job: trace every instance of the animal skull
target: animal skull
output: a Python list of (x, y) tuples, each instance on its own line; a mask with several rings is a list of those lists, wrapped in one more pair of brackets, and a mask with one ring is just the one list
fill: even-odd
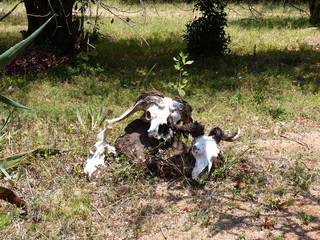
[(116, 152), (114, 147), (109, 145), (106, 141), (106, 135), (110, 132), (110, 127), (109, 129), (105, 129), (99, 133), (98, 133), (97, 137), (97, 141), (90, 149), (89, 156), (88, 156), (86, 165), (84, 169), (84, 171), (88, 176), (89, 180), (91, 177), (92, 173), (96, 170), (98, 165), (102, 165), (101, 166), (105, 165), (104, 162), (105, 155), (111, 153), (115, 154)]
[(207, 166), (208, 168), (206, 174), (209, 174), (212, 166), (212, 161), (210, 160), (214, 157), (218, 157), (219, 152), (218, 146), (215, 140), (210, 136), (201, 136), (193, 141), (192, 147), (192, 151), (191, 151), (196, 160), (195, 166), (192, 171), (192, 179), (197, 180), (199, 175), (200, 175)]
[(172, 117), (174, 123), (178, 123), (180, 121), (187, 123), (192, 122), (191, 112), (192, 110), (191, 106), (183, 100), (179, 98), (174, 98), (164, 97), (161, 93), (157, 92), (148, 92), (141, 95), (137, 100), (134, 106), (129, 109), (119, 117), (111, 120), (107, 120), (108, 123), (114, 123), (122, 120), (126, 118), (132, 114), (137, 111), (143, 110), (145, 112), (143, 117), (145, 121), (150, 122), (150, 128), (148, 129), (148, 133), (149, 137), (153, 137), (157, 139), (162, 139), (167, 140), (173, 137), (173, 131), (169, 126), (167, 121), (168, 117)]
[(233, 136), (227, 137), (224, 133), (220, 128), (215, 128), (210, 132), (209, 136), (200, 136), (195, 138), (192, 144), (192, 149), (191, 151), (196, 160), (195, 166), (192, 171), (192, 179), (197, 180), (200, 174), (204, 172), (203, 171), (207, 166), (207, 170), (204, 174), (206, 177), (210, 172), (212, 165), (212, 159), (218, 157), (220, 151), (218, 147), (219, 142), (222, 140), (230, 142), (236, 140), (240, 135), (240, 131), (239, 127), (237, 131)]

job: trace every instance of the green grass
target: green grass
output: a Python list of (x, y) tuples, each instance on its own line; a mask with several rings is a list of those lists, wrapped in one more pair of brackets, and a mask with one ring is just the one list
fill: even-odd
[[(230, 52), (219, 58), (197, 59), (188, 68), (189, 90), (184, 98), (194, 107), (194, 118), (206, 125), (206, 132), (217, 125), (230, 132), (241, 126), (242, 137), (236, 144), (221, 144), (225, 158), (225, 166), (212, 173), (212, 180), (203, 188), (180, 185), (181, 181), (173, 182), (164, 190), (160, 191), (167, 179), (145, 178), (143, 163), (107, 158), (107, 165), (91, 183), (87, 181), (82, 171), (89, 148), (94, 142), (99, 129), (92, 129), (89, 122), (84, 129), (78, 122), (76, 112), (77, 106), (85, 119), (87, 106), (91, 105), (94, 115), (98, 115), (103, 99), (105, 104), (104, 117), (111, 118), (117, 116), (129, 107), (142, 92), (149, 90), (158, 90), (169, 96), (178, 94), (168, 85), (179, 77), (172, 59), (186, 49), (181, 37), (185, 30), (185, 24), (193, 18), (193, 13), (182, 9), (193, 9), (189, 4), (155, 4), (156, 9), (150, 3), (145, 25), (142, 14), (129, 14), (131, 21), (148, 42), (150, 46), (143, 43), (137, 34), (117, 19), (111, 25), (111, 16), (103, 12), (99, 27), (105, 36), (94, 44), (96, 48), (88, 53), (73, 57), (68, 64), (37, 75), (25, 76), (1, 76), (1, 93), (22, 104), (31, 107), (32, 111), (16, 111), (5, 137), (1, 139), (1, 157), (31, 150), (41, 145), (70, 150), (59, 155), (29, 156), (22, 166), (27, 170), (17, 184), (15, 192), (26, 200), (28, 207), (28, 215), (26, 219), (20, 217), (14, 207), (1, 201), (0, 210), (1, 215), (0, 232), (7, 239), (97, 239), (138, 238), (156, 234), (160, 240), (164, 235), (171, 239), (175, 239), (170, 227), (175, 224), (174, 232), (196, 236), (204, 231), (209, 236), (217, 236), (238, 223), (235, 218), (255, 227), (260, 232), (259, 224), (271, 211), (273, 220), (278, 216), (280, 223), (293, 231), (282, 211), (282, 203), (277, 200), (295, 199), (292, 195), (303, 197), (319, 181), (316, 169), (305, 168), (305, 162), (317, 161), (317, 153), (305, 151), (301, 156), (284, 155), (286, 160), (279, 159), (267, 161), (270, 152), (255, 147), (254, 139), (278, 138), (280, 133), (307, 131), (314, 129), (299, 125), (299, 119), (314, 121), (319, 125), (320, 113), (319, 77), (320, 37), (319, 31), (312, 29), (306, 17), (289, 8), (256, 6), (265, 16), (257, 20), (240, 20), (251, 17), (247, 11), (236, 6), (228, 7), (229, 23), (227, 30), (231, 37)], [(21, 39), (19, 31), (27, 28), (24, 14), (17, 13), (0, 23), (0, 50), (3, 51)], [(111, 144), (123, 133), (126, 125), (141, 114), (137, 113), (128, 120), (113, 125), (113, 130), (108, 139)], [(307, 224), (319, 216), (312, 216), (299, 210), (292, 218)], [(254, 172), (247, 175), (242, 173), (238, 164), (239, 160), (245, 161)], [(234, 189), (235, 178), (247, 185), (242, 189)], [(234, 235), (239, 239), (250, 238), (251, 231)], [(5, 121), (7, 108), (1, 104), (0, 112), (5, 112), (0, 120)], [(277, 132), (272, 130), (282, 124), (287, 124)], [(12, 93), (6, 91), (10, 85), (15, 89)], [(259, 155), (261, 159), (248, 159), (253, 155)], [(4, 4), (8, 10), (13, 5)], [(118, 4), (120, 8), (130, 7)], [(1, 178), (1, 185), (7, 181)], [(134, 5), (131, 10), (139, 8)], [(233, 211), (244, 211), (237, 214)], [(10, 175), (15, 176), (15, 170)], [(295, 204), (294, 200), (289, 207)]]

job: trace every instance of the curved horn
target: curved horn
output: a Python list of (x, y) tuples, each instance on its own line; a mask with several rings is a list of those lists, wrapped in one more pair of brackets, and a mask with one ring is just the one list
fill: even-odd
[(118, 122), (128, 117), (137, 111), (146, 110), (149, 105), (153, 103), (159, 105), (163, 104), (163, 100), (164, 96), (159, 92), (153, 91), (151, 92), (146, 92), (140, 95), (137, 99), (134, 105), (131, 107), (120, 116), (120, 117), (112, 119), (106, 120), (106, 122), (110, 124)]
[(226, 136), (222, 129), (221, 130), (218, 126), (210, 131), (209, 136), (212, 136), (216, 141), (218, 144), (221, 140), (231, 142), (239, 138), (240, 134), (240, 128), (237, 129), (237, 133), (236, 131), (232, 136)]
[(190, 104), (189, 104), (183, 99), (180, 97), (176, 96), (172, 98), (172, 100), (177, 102), (181, 104), (180, 113), (181, 117), (181, 121), (186, 124), (191, 123), (193, 122), (192, 113), (193, 110)]
[(188, 123), (184, 125), (181, 125), (175, 124), (171, 116), (168, 118), (168, 122), (171, 128), (175, 131), (182, 133), (186, 133), (191, 134), (192, 137), (196, 138), (204, 135), (204, 126), (200, 123), (196, 121), (191, 123)]

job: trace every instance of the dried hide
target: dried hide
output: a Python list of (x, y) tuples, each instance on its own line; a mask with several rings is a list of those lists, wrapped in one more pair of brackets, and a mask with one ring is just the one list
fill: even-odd
[(184, 176), (191, 176), (191, 170), (194, 165), (194, 159), (190, 152), (190, 148), (177, 137), (175, 135), (172, 139), (165, 142), (148, 136), (147, 130), (150, 126), (150, 123), (140, 119), (136, 119), (125, 128), (125, 134), (117, 139), (115, 145), (117, 153), (126, 155), (130, 159), (139, 159), (145, 162), (150, 174), (162, 177), (171, 178), (176, 178)]
[(155, 153), (156, 149), (160, 143), (159, 140), (148, 136), (148, 132), (146, 131), (150, 128), (150, 123), (146, 122), (141, 119), (136, 119), (128, 125), (125, 129), (125, 134), (117, 139), (115, 143), (115, 147), (118, 153), (123, 154), (130, 158), (135, 159), (140, 159), (144, 162), (149, 155)]

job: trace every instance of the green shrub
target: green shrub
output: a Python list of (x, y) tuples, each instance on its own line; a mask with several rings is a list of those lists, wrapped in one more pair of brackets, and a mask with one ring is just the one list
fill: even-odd
[(230, 41), (230, 37), (226, 34), (224, 29), (227, 24), (226, 13), (223, 11), (226, 5), (225, 1), (221, 0), (196, 0), (194, 10), (202, 12), (200, 17), (196, 17), (194, 21), (186, 25), (187, 29), (185, 34), (183, 36), (184, 40), (187, 44), (187, 47), (190, 54), (196, 56), (213, 56), (221, 54), (227, 49), (228, 44)]

